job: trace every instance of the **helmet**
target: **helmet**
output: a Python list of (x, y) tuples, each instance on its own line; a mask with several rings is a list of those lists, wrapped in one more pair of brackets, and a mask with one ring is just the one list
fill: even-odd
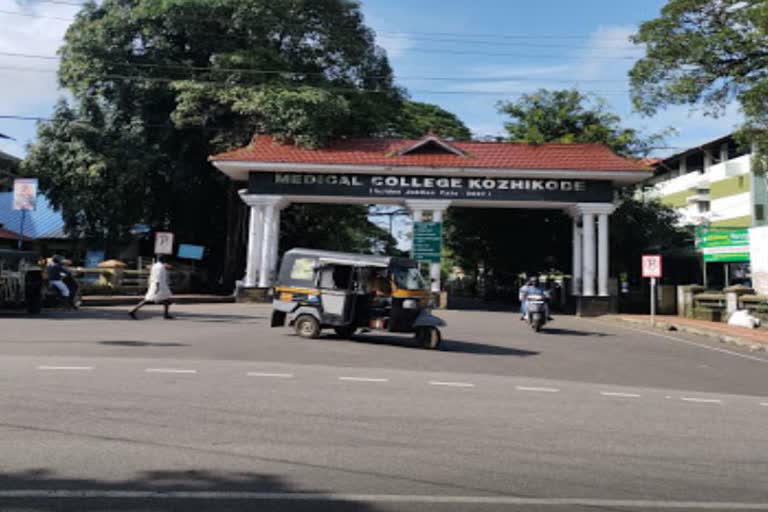
[(58, 264), (62, 263), (62, 257), (58, 255), (54, 255), (52, 258), (52, 260), (53, 262)]

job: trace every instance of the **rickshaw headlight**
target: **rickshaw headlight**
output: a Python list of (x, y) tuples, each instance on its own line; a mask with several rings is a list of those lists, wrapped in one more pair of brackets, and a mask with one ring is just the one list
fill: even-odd
[(408, 299), (403, 301), (403, 308), (406, 309), (418, 309), (418, 300)]

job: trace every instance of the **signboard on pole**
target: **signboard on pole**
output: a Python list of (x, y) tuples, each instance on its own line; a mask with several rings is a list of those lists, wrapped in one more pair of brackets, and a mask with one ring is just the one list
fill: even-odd
[(642, 278), (662, 278), (662, 257), (659, 255), (642, 255)]
[(417, 261), (437, 263), (441, 262), (441, 248), (442, 234), (441, 223), (437, 222), (414, 222), (413, 227), (413, 259)]
[(203, 246), (188, 244), (180, 244), (178, 248), (177, 256), (183, 259), (202, 260), (205, 252), (205, 247)]
[(650, 299), (650, 305), (651, 325), (654, 325), (655, 320), (656, 300), (656, 279), (662, 277), (662, 259), (661, 255), (642, 255), (642, 278), (650, 278), (650, 290), (651, 294)]
[(169, 255), (173, 254), (174, 238), (174, 234), (170, 232), (156, 232), (155, 237), (155, 248), (154, 252), (158, 255)]
[(746, 262), (750, 261), (750, 245), (749, 230), (746, 228), (734, 228), (712, 227), (701, 226), (696, 228), (695, 239), (696, 249), (703, 253), (704, 262)]
[(15, 179), (13, 185), (13, 210), (32, 211), (36, 210), (38, 183), (38, 179), (34, 178), (25, 178), (23, 179)]

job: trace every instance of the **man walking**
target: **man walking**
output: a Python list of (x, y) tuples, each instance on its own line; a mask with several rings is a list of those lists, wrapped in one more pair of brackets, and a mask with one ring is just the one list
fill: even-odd
[(148, 303), (162, 304), (164, 307), (164, 319), (173, 319), (169, 312), (172, 294), (169, 285), (169, 281), (168, 272), (162, 256), (158, 256), (150, 271), (150, 275), (148, 283), (148, 289), (144, 299), (135, 308), (128, 313), (134, 319), (138, 319), (136, 312), (141, 308)]

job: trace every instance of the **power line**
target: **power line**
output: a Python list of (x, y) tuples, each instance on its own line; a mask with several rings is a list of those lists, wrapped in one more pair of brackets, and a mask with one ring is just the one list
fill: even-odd
[[(300, 72), (251, 68), (220, 68), (209, 66), (193, 66), (178, 64), (132, 63), (122, 63), (111, 61), (106, 62), (111, 65), (123, 67), (171, 69), (194, 71), (203, 71), (221, 73), (249, 73), (261, 75), (296, 76), (319, 76), (328, 77), (327, 73), (310, 71)], [(497, 82), (514, 81), (540, 81), (570, 83), (576, 82), (605, 83), (624, 83), (624, 80), (594, 79), (575, 80), (571, 79), (564, 80), (560, 79), (523, 76), (475, 77), (465, 75), (460, 77), (440, 76), (395, 76), (399, 80), (447, 81)], [(59, 56), (53, 56), (0, 51), (0, 56), (49, 60), (59, 60)], [(360, 78), (375, 79), (386, 79), (390, 76), (382, 75), (367, 75)], [(20, 70), (42, 70), (38, 68), (20, 68)], [(13, 69), (13, 67), (6, 67), (3, 69)]]
[[(429, 38), (429, 34), (449, 34), (445, 33), (392, 32), (391, 32), (381, 32), (385, 34), (411, 34), (414, 39), (435, 42), (469, 44), (478, 44), (502, 47), (561, 48), (590, 51), (590, 58), (602, 60), (636, 60), (638, 56), (627, 55), (623, 56), (595, 54), (595, 51), (601, 52), (610, 51), (610, 48), (598, 48), (587, 46), (533, 44), (529, 43), (511, 43), (487, 41), (470, 41), (463, 39), (441, 39)], [(408, 48), (403, 51), (444, 54), (463, 55), (494, 56), (516, 58), (535, 58), (562, 59), (564, 55), (532, 54), (524, 54), (469, 51), (456, 50), (449, 48)], [(72, 22), (76, 18), (65, 18), (48, 16), (31, 13), (26, 13), (4, 10), (0, 10), (0, 14), (4, 14)], [(557, 39), (559, 36), (549, 35), (535, 36), (531, 35), (521, 36), (508, 35), (512, 38), (524, 38)], [(213, 37), (230, 39), (232, 37), (216, 32), (198, 32)], [(616, 41), (628, 42), (626, 38), (615, 38)], [(635, 48), (626, 48), (625, 51), (633, 51)]]
[[(240, 84), (226, 81), (199, 79), (200, 78), (134, 76), (117, 74), (104, 74), (100, 75), (89, 75), (93, 80), (113, 80), (140, 81), (164, 83), (181, 82), (192, 82), (226, 86), (241, 85), (266, 88), (269, 84)], [(526, 94), (525, 92), (515, 91), (487, 91), (454, 89), (456, 90), (410, 90), (409, 92), (415, 94), (456, 95), (493, 95), (500, 96)], [(385, 94), (390, 91), (337, 87), (322, 87), (323, 90), (342, 92), (373, 94)], [(58, 71), (51, 69), (7, 67), (0, 66), (0, 70), (15, 70), (35, 72), (55, 73)], [(595, 90), (590, 92), (603, 95), (628, 94), (629, 90)]]
[[(577, 45), (571, 44), (552, 44), (540, 43), (518, 42), (481, 41), (451, 38), (435, 38), (417, 35), (408, 36), (408, 39), (419, 41), (423, 41), (449, 43), (456, 43), (464, 45), (484, 45), (501, 47), (530, 48), (565, 48), (574, 49), (609, 50), (612, 48), (596, 48), (592, 46)], [(629, 39), (615, 39), (617, 42), (622, 41), (627, 44)], [(627, 50), (633, 50), (636, 48), (627, 48)], [(379, 34), (389, 34), (387, 33), (376, 33)], [(637, 48), (638, 52), (641, 49)]]
[(35, 18), (44, 19), (48, 19), (62, 21), (66, 21), (70, 22), (75, 21), (75, 18), (67, 18), (50, 16), (46, 16), (30, 13), (16, 12), (14, 11), (0, 10), (0, 14), (4, 14), (18, 16)]
[[(458, 39), (488, 38), (507, 39), (560, 40), (589, 39), (593, 36), (589, 34), (578, 35), (574, 34), (520, 34), (486, 33), (442, 32), (398, 31), (373, 31), (379, 34), (400, 35), (420, 37), (446, 37)], [(68, 18), (54, 17), (33, 13), (26, 13), (15, 11), (0, 10), (0, 13), (30, 17), (49, 19), (55, 19), (63, 21), (75, 21), (75, 18)], [(69, 2), (61, 0), (36, 0), (40, 3), (85, 7), (88, 3)], [(612, 40), (626, 42), (629, 40), (624, 37), (611, 37), (601, 36), (601, 40)]]

